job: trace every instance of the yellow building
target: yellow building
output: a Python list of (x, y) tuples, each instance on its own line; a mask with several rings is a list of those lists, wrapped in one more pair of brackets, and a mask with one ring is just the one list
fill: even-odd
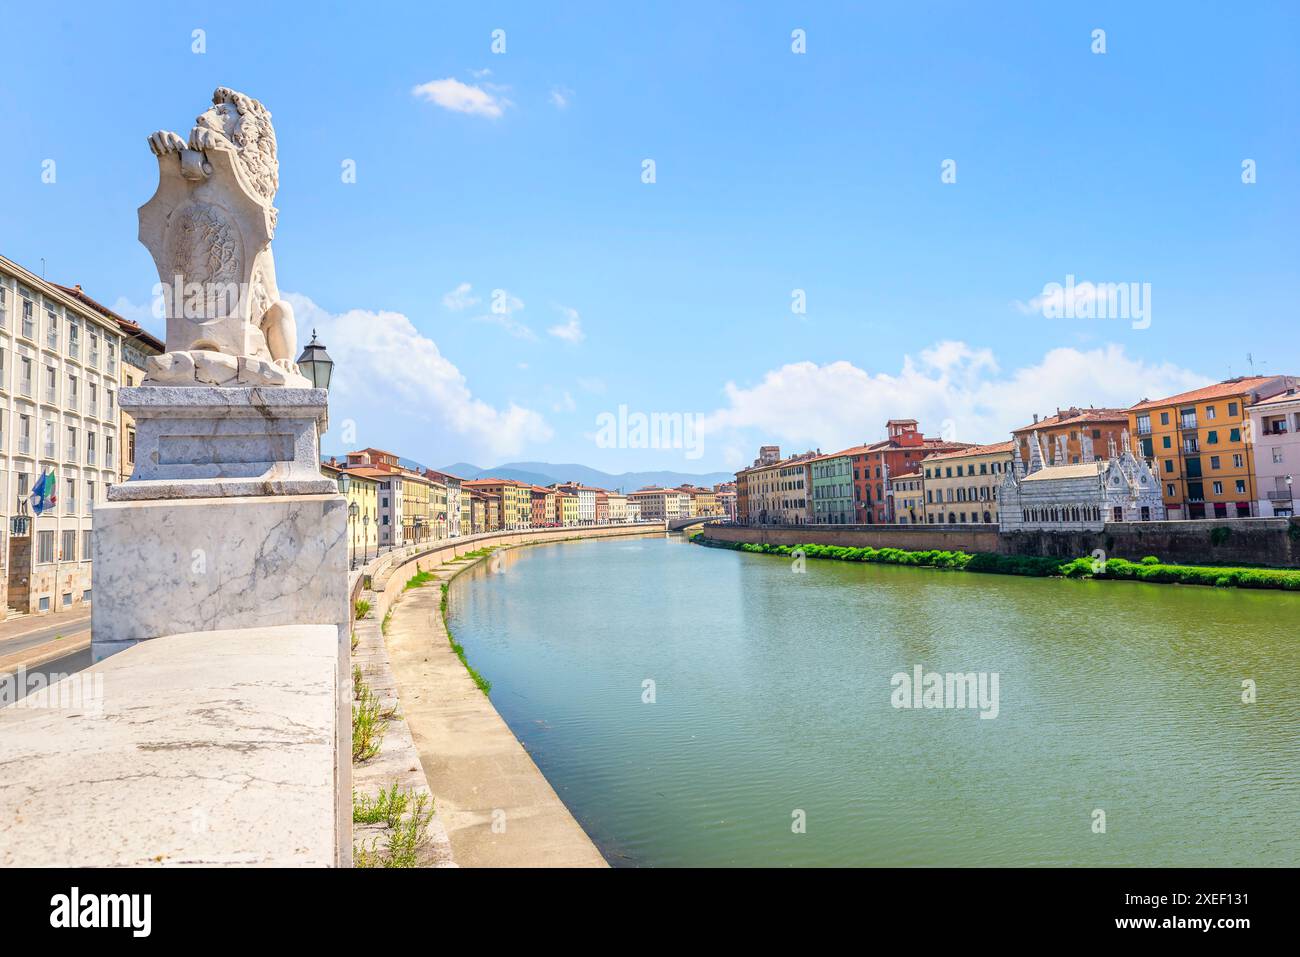
[(323, 463), (321, 467), (322, 474), (336, 481), (340, 492), (346, 497), (348, 505), (348, 530), (349, 556), (361, 561), (368, 555), (377, 555), (379, 540), (379, 483), (374, 478), (343, 469), (333, 463)]
[[(1246, 408), (1252, 404), (1297, 386), (1294, 376), (1254, 376), (1229, 379), (1204, 388), (1161, 399), (1142, 401), (1128, 410), (1130, 434), (1137, 447), (1134, 451), (1148, 459), (1161, 484), (1166, 514), (1171, 519), (1248, 517), (1257, 513), (1257, 493), (1253, 444)], [(1108, 454), (1098, 449), (1099, 457)]]
[(580, 522), (580, 508), (577, 493), (561, 492), (557, 494), (557, 516), (560, 523), (565, 526), (577, 526)]
[(918, 470), (922, 473), (925, 503), (922, 521), (932, 524), (967, 524), (978, 523), (995, 524), (999, 522), (998, 490), (1013, 460), (1013, 440), (997, 444), (977, 446), (927, 457), (919, 463)]
[(918, 469), (907, 473), (891, 477), (890, 482), (890, 489), (893, 499), (895, 522), (899, 524), (921, 524), (925, 522), (925, 504), (924, 481), (922, 473)]
[(402, 541), (406, 543), (415, 543), (424, 541), (431, 536), (430, 497), (430, 483), (417, 474), (404, 471), (400, 473), (402, 504)]

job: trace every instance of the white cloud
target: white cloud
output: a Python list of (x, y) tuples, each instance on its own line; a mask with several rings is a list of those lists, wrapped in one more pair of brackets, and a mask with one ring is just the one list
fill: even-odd
[(492, 70), (489, 68), (485, 68), (481, 69), (470, 69), (468, 72), (475, 78), (480, 79), (492, 75)]
[(899, 373), (870, 373), (844, 360), (820, 366), (812, 362), (792, 363), (768, 372), (759, 384), (745, 388), (729, 382), (724, 389), (728, 404), (704, 416), (701, 431), (745, 450), (744, 464), (753, 458), (755, 442), (782, 442), (789, 452), (819, 447), (827, 452), (882, 438), (885, 422), (891, 418), (917, 418), (926, 434), (939, 434), (948, 422), (957, 440), (976, 442), (1006, 441), (1012, 429), (1031, 422), (1034, 414), (1047, 415), (1070, 405), (1128, 407), (1143, 398), (1174, 394), (1204, 385), (1209, 378), (1168, 363), (1151, 363), (1126, 355), (1123, 347), (1113, 344), (1086, 351), (1062, 347), (1047, 352), (1039, 362), (1002, 375), (993, 352), (946, 340), (921, 351), (917, 359), (905, 356)]
[(566, 87), (560, 86), (552, 88), (548, 97), (551, 104), (561, 110), (567, 109), (573, 96), (574, 91)]
[(463, 282), (442, 297), (442, 302), (445, 307), (454, 311), (460, 311), (478, 303), (480, 299), (472, 294), (472, 287), (470, 283)]
[(418, 461), (436, 464), (452, 451), (438, 446), (452, 441), (468, 455), (514, 456), (531, 444), (548, 441), (554, 434), (540, 413), (513, 403), (499, 409), (473, 396), (461, 371), (441, 353), (436, 343), (419, 332), (407, 316), (397, 312), (354, 309), (334, 316), (303, 295), (286, 294), (296, 313), (300, 342), (306, 342), (315, 328), (335, 363), (330, 399), (332, 436), (348, 420), (355, 422), (356, 446), (392, 447), (395, 452)]
[(451, 77), (414, 86), (411, 93), (450, 111), (499, 118), (511, 103), (481, 87), (463, 83)]
[(489, 313), (473, 317), (473, 321), (499, 325), (515, 337), (536, 342), (537, 336), (527, 324), (515, 317), (515, 313), (525, 308), (524, 302), (504, 289), (493, 289)]
[(576, 410), (576, 404), (570, 392), (564, 391), (559, 399), (553, 403), (552, 408), (554, 412), (572, 412)]
[(577, 343), (585, 340), (585, 334), (582, 329), (579, 314), (575, 309), (563, 306), (555, 306), (558, 311), (567, 318), (565, 322), (548, 328), (547, 334), (571, 343)]

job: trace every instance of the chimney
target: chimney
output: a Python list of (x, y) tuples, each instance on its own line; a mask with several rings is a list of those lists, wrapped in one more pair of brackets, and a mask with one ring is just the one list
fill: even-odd
[(1039, 420), (1039, 416), (1036, 412), (1033, 415), (1033, 424), (1037, 424)]

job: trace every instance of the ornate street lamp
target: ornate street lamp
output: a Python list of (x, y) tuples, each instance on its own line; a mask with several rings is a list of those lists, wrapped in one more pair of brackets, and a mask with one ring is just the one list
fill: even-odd
[(328, 390), (334, 363), (327, 353), (324, 346), (318, 342), (315, 329), (313, 330), (312, 339), (304, 349), (297, 361), (300, 369), (305, 376), (311, 381), (314, 388)]
[(349, 504), (348, 508), (349, 524), (352, 529), (349, 536), (352, 549), (352, 553), (350, 565), (355, 569), (355, 521), (360, 511), (358, 503), (354, 501)]

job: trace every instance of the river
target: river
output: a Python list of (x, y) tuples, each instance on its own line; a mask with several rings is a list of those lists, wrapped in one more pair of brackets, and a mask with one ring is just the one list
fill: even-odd
[[(973, 865), (1183, 866), (1300, 864), (1300, 594), (1129, 583), (1033, 579), (811, 560), (800, 574), (789, 559), (699, 547), (676, 536), (656, 535), (514, 548), (458, 577), (451, 586), (449, 621), (470, 662), (492, 682), (491, 700), (567, 805), (613, 865)], [(978, 708), (897, 708), (894, 676), (919, 666), (928, 671), (997, 674), (997, 717), (981, 718)], [(1257, 701), (1242, 703), (1244, 679), (1255, 681)]]

